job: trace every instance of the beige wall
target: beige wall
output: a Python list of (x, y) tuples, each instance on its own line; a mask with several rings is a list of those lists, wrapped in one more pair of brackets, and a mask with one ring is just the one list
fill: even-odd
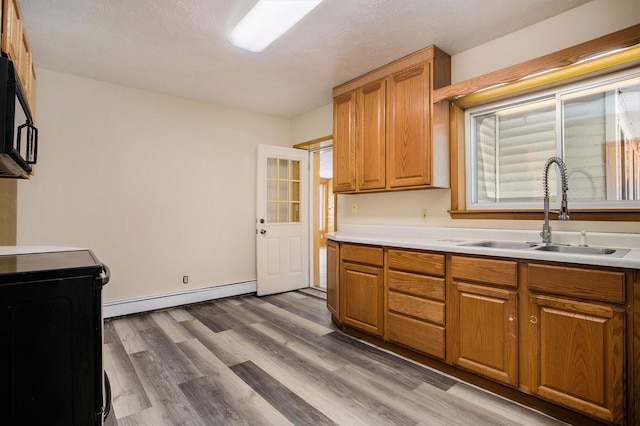
[[(549, 53), (640, 23), (640, 3), (636, 0), (595, 0), (577, 8), (452, 57), (452, 82), (458, 82)], [(391, 225), (472, 227), (527, 229), (539, 229), (542, 221), (452, 220), (447, 212), (450, 207), (450, 190), (434, 189), (373, 194), (340, 195), (338, 201), (338, 223), (384, 224)], [(552, 225), (555, 230), (578, 230), (640, 233), (638, 222), (581, 222), (576, 220), (567, 222), (554, 221)], [(428, 223), (422, 220), (422, 209), (428, 209)], [(352, 203), (357, 203), (357, 213), (352, 213)]]
[(331, 103), (295, 117), (291, 122), (291, 145), (329, 136), (333, 134), (332, 122), (333, 118), (333, 105)]
[(636, 0), (595, 0), (546, 20), (456, 55), (452, 56), (452, 82), (456, 83), (559, 50), (632, 26), (640, 22), (640, 3)]
[(17, 180), (13, 179), (0, 179), (0, 245), (16, 245), (16, 227), (17, 205)]
[[(105, 301), (111, 301), (156, 294), (170, 293), (207, 286), (255, 280), (255, 228), (256, 144), (289, 145), (289, 121), (225, 108), (39, 69), (37, 106), (40, 141), (39, 160), (34, 179), (18, 182), (18, 245), (59, 245), (88, 247), (112, 269), (112, 282), (105, 287)], [(182, 275), (189, 275), (190, 285), (182, 285)]]

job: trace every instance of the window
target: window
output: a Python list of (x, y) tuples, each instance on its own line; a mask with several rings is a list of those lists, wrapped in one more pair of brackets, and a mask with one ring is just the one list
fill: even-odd
[(267, 162), (267, 224), (282, 223), (300, 222), (300, 162), (296, 160), (292, 160), (268, 157)]
[[(548, 158), (558, 156), (566, 162), (569, 188), (568, 195), (570, 209), (626, 209), (640, 207), (640, 68), (546, 92), (470, 109), (465, 112), (466, 142), (467, 193), (466, 205), (468, 210), (512, 210), (541, 208), (543, 196), (543, 167)], [(556, 166), (552, 165), (549, 175), (549, 187), (552, 200), (560, 193)]]

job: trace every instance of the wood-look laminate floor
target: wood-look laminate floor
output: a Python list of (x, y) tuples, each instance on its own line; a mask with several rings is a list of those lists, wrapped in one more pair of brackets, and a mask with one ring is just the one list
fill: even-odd
[(469, 425), (555, 425), (561, 422), (354, 339), (340, 332), (331, 321), (323, 300), (300, 291), (265, 297), (243, 296), (157, 312), (105, 321), (104, 363), (111, 382), (113, 408), (106, 425)]

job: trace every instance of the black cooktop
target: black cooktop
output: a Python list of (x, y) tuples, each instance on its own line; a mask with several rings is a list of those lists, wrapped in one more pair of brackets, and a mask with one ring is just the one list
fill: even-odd
[(102, 265), (90, 250), (75, 250), (73, 251), (62, 251), (39, 253), (0, 255), (0, 285), (4, 284), (36, 280), (62, 278), (87, 275), (99, 275), (103, 270)]

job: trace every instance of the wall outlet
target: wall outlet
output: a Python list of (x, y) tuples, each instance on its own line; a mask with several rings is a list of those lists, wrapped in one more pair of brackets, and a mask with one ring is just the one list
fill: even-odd
[(428, 222), (428, 209), (423, 209), (421, 210), (422, 216), (422, 221), (424, 222)]
[(183, 284), (188, 284), (189, 280), (189, 279), (188, 275), (184, 275), (186, 276), (183, 276), (182, 280), (183, 282)]
[(357, 203), (353, 202), (351, 205), (351, 210), (353, 214), (356, 214), (357, 212), (357, 207), (358, 209)]

